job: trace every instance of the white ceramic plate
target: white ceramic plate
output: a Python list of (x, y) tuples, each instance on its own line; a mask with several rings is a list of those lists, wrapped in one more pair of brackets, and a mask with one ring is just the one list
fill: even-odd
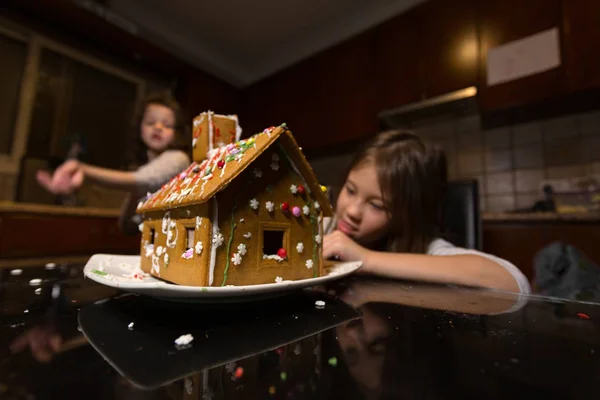
[(187, 286), (172, 284), (150, 276), (139, 278), (133, 277), (134, 273), (139, 272), (140, 256), (133, 256), (102, 254), (96, 254), (91, 257), (84, 267), (84, 275), (89, 278), (101, 284), (131, 292), (169, 300), (178, 301), (211, 302), (256, 300), (262, 298), (281, 295), (288, 291), (306, 288), (322, 284), (339, 279), (352, 273), (362, 266), (362, 262), (347, 262), (334, 264), (326, 276), (294, 281), (284, 281), (280, 283), (274, 283), (242, 286), (208, 287)]

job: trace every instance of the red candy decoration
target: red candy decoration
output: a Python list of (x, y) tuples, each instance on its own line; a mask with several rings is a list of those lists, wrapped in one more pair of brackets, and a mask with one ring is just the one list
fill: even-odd
[(281, 205), (281, 209), (283, 212), (287, 212), (289, 211), (289, 207), (290, 207), (288, 202), (283, 202)]
[(577, 313), (577, 316), (582, 319), (590, 319), (589, 315), (588, 315), (584, 313)]
[(221, 169), (225, 166), (225, 161), (223, 160), (219, 160), (217, 164), (217, 166), (220, 170)]
[(287, 256), (287, 251), (285, 249), (281, 248), (277, 251), (277, 254), (280, 258), (285, 259)]
[(303, 185), (298, 185), (297, 189), (297, 193), (300, 195), (303, 195), (305, 193), (305, 189)]
[(235, 371), (235, 377), (236, 379), (240, 379), (243, 375), (244, 374), (244, 370), (243, 367), (237, 367)]

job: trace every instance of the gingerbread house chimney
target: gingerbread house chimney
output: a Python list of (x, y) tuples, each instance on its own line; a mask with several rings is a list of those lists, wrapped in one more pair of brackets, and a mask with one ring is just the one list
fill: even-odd
[(239, 141), (242, 131), (239, 125), (237, 115), (219, 115), (210, 111), (202, 113), (193, 119), (193, 138), (192, 142), (193, 152), (193, 161), (200, 162), (207, 158), (208, 152), (215, 148)]

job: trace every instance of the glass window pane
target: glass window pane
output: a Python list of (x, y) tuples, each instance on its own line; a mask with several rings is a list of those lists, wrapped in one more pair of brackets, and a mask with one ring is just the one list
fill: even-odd
[(2, 56), (0, 62), (0, 154), (10, 154), (11, 152), (18, 106), (21, 83), (24, 71), (27, 54), (27, 44), (0, 34), (0, 53)]
[(78, 157), (92, 164), (112, 168), (121, 168), (125, 163), (130, 125), (136, 98), (137, 88), (136, 84), (87, 65), (48, 49), (43, 49), (41, 56), (40, 70), (28, 144), (28, 155), (48, 159), (55, 165), (65, 159), (72, 144), (77, 141), (83, 148), (83, 153)]

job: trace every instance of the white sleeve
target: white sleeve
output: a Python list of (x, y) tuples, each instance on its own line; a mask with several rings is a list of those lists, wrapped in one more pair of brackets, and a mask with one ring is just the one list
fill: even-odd
[(137, 169), (135, 176), (138, 186), (142, 192), (154, 192), (176, 175), (187, 168), (190, 164), (190, 160), (185, 152), (177, 150), (167, 150), (150, 162)]
[(479, 251), (457, 247), (446, 241), (438, 238), (432, 241), (428, 248), (427, 254), (439, 256), (458, 255), (465, 255), (469, 254), (476, 255), (486, 258), (495, 262), (501, 266), (510, 273), (517, 282), (521, 294), (531, 294), (531, 288), (529, 282), (523, 273), (514, 265), (508, 261), (498, 257)]

